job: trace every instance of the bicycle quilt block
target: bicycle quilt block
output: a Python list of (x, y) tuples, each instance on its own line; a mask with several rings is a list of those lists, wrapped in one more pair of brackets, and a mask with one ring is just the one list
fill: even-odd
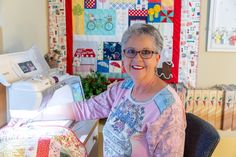
[(116, 29), (116, 14), (115, 10), (103, 9), (85, 9), (84, 12), (84, 22), (85, 34), (88, 35), (115, 35)]
[(117, 42), (104, 42), (104, 46), (103, 48), (104, 54), (103, 58), (105, 59), (103, 60), (121, 60), (121, 45)]

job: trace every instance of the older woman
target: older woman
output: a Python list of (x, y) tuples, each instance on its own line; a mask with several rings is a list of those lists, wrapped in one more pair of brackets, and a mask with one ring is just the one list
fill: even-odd
[(72, 110), (67, 112), (63, 111), (64, 115), (72, 116), (77, 120), (81, 121), (82, 120), (108, 118), (103, 130), (104, 142), (104, 156), (107, 157), (157, 157), (181, 157), (183, 156), (186, 122), (184, 109), (183, 105), (175, 91), (167, 84), (156, 75), (156, 67), (160, 60), (160, 55), (163, 45), (163, 40), (158, 30), (152, 26), (147, 24), (133, 24), (124, 34), (121, 43), (122, 44), (124, 65), (127, 72), (131, 77), (114, 85), (106, 91), (86, 101), (72, 104), (73, 114), (71, 114)]
[(103, 93), (84, 102), (74, 104), (74, 115), (77, 120), (96, 119), (108, 117), (103, 130), (104, 142), (104, 156), (109, 157), (126, 157), (130, 156), (137, 157), (151, 157), (155, 156), (164, 157), (182, 157), (183, 153), (185, 136), (185, 129), (186, 125), (184, 108), (182, 103), (174, 90), (156, 75), (156, 67), (160, 60), (160, 55), (163, 45), (163, 40), (158, 30), (152, 26), (147, 24), (133, 24), (124, 34), (121, 43), (123, 51), (123, 60), (125, 68), (131, 78), (120, 82), (113, 86)]

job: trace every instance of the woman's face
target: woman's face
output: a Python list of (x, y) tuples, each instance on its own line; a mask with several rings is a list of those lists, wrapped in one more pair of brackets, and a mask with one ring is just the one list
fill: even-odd
[[(130, 58), (126, 56), (123, 53), (124, 59), (124, 65), (125, 69), (130, 76), (135, 80), (144, 80), (142, 81), (149, 79), (153, 77), (156, 77), (155, 72), (156, 67), (160, 59), (160, 55), (158, 54), (153, 54), (151, 58), (147, 59), (142, 58), (140, 55), (140, 53), (138, 53), (134, 58)], [(154, 40), (151, 36), (147, 35), (135, 35), (131, 37), (123, 48), (124, 49), (135, 49), (136, 51), (147, 50), (156, 51)]]

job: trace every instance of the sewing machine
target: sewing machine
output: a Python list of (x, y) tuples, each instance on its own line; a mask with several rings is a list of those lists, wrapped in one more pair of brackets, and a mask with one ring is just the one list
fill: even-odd
[[(50, 69), (42, 54), (36, 46), (33, 46), (32, 48), (26, 51), (14, 53), (11, 53), (0, 55), (0, 86), (1, 98), (6, 98), (6, 101), (1, 101), (0, 110), (4, 115), (7, 113), (7, 122), (11, 118), (31, 119), (32, 121), (26, 122), (32, 125), (53, 125), (70, 127), (85, 146), (89, 155), (97, 140), (98, 134), (98, 121), (94, 120), (74, 123), (72, 120), (56, 118), (56, 119), (34, 121), (34, 118), (38, 116), (38, 114), (46, 108), (55, 105), (61, 105), (75, 101), (80, 101), (84, 100), (84, 95), (80, 77), (67, 74), (57, 69)], [(0, 128), (6, 119), (6, 118), (0, 116)], [(3, 119), (3, 123), (1, 122), (1, 118)], [(3, 111), (1, 109), (3, 104)]]
[[(73, 76), (62, 72), (57, 69), (50, 69), (48, 65), (45, 60), (36, 46), (33, 46), (32, 48), (26, 51), (14, 53), (11, 53), (0, 55), (0, 83), (6, 86), (7, 92), (7, 107), (10, 112), (10, 117), (23, 118), (32, 118), (30, 113), (34, 116), (38, 112), (48, 106), (55, 105), (61, 105), (75, 101), (80, 101), (84, 100), (84, 95), (83, 90), (79, 76)], [(20, 114), (22, 110), (23, 110), (29, 114)]]

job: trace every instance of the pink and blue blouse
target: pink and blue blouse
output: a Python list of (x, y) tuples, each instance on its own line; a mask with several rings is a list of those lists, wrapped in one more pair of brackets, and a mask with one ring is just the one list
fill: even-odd
[(74, 106), (74, 112), (77, 120), (81, 121), (82, 120), (108, 118), (103, 129), (103, 141), (104, 149), (103, 147), (104, 157), (179, 157), (183, 156), (185, 136), (186, 120), (184, 107), (175, 90), (168, 85), (153, 96), (150, 100), (144, 101), (136, 101), (132, 98), (131, 93), (134, 86), (134, 83), (132, 79), (127, 79), (120, 82), (101, 94), (83, 102), (76, 103)]

